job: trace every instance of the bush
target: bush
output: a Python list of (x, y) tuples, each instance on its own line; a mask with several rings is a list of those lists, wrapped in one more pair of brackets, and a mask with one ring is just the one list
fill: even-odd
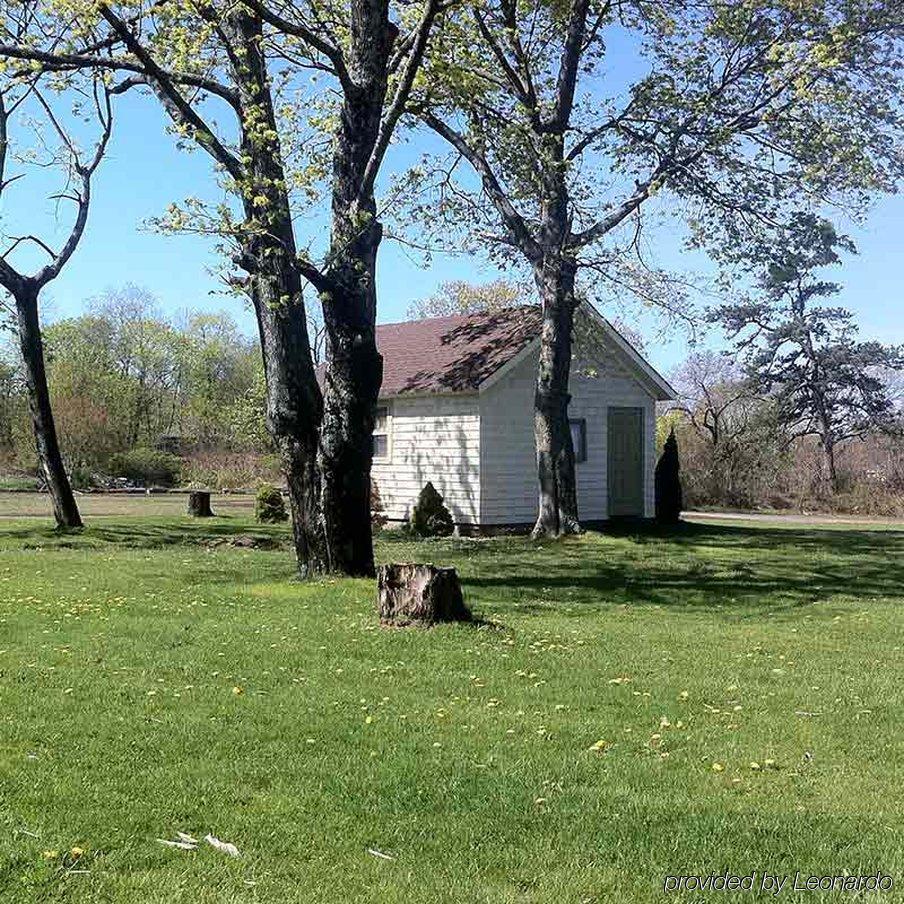
[(184, 484), (201, 486), (221, 490), (231, 490), (252, 489), (262, 481), (268, 483), (277, 483), (280, 478), (278, 462), (274, 462), (271, 456), (266, 456), (252, 452), (232, 452), (212, 450), (198, 450), (183, 458), (182, 480)]
[(97, 484), (97, 480), (95, 475), (89, 468), (79, 465), (72, 468), (70, 474), (70, 482), (73, 489), (82, 490), (89, 490), (94, 488)]
[(255, 519), (262, 523), (276, 523), (283, 522), (288, 519), (288, 515), (284, 500), (278, 488), (268, 484), (264, 484), (257, 491), (255, 503)]
[(387, 523), (388, 519), (385, 513), (385, 508), (382, 501), (378, 486), (375, 481), (371, 478), (370, 489), (370, 498), (371, 520), (372, 527), (376, 530), (380, 530)]
[(111, 456), (108, 466), (112, 476), (124, 478), (137, 484), (146, 486), (155, 485), (169, 487), (175, 485), (179, 479), (181, 463), (177, 457), (157, 450), (146, 448), (138, 448), (125, 452), (117, 453)]
[(0, 490), (25, 491), (36, 491), (40, 489), (41, 483), (39, 479), (29, 476), (13, 475), (7, 476), (0, 476)]
[(454, 522), (451, 514), (444, 504), (443, 498), (434, 487), (432, 483), (428, 482), (419, 495), (418, 500), (411, 513), (410, 526), (413, 533), (422, 537), (448, 536), (452, 534), (454, 529)]
[(673, 428), (665, 442), (662, 454), (655, 468), (655, 514), (657, 522), (664, 524), (678, 524), (683, 506), (683, 497), (680, 476), (680, 463), (677, 442)]

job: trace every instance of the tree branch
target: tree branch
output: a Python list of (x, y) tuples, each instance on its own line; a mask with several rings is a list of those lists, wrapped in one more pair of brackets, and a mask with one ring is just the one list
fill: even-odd
[[(80, 53), (49, 53), (32, 48), (10, 45), (0, 45), (0, 57), (25, 60), (41, 63), (46, 71), (67, 71), (92, 68), (135, 73), (141, 75), (146, 74), (143, 66), (125, 59), (96, 56)], [(169, 71), (166, 76), (174, 83), (198, 88), (223, 99), (234, 109), (238, 109), (239, 100), (236, 92), (215, 80), (189, 73), (177, 71)]]
[(541, 249), (531, 234), (521, 214), (517, 211), (504, 191), (491, 167), (485, 157), (470, 146), (465, 138), (429, 111), (423, 111), (419, 115), (426, 124), (456, 149), (471, 165), (481, 177), (483, 187), (518, 246), (530, 261), (536, 261), (542, 256)]
[(275, 13), (259, 0), (241, 0), (244, 4), (265, 22), (278, 31), (284, 34), (300, 38), (313, 49), (322, 54), (330, 61), (334, 68), (336, 76), (344, 90), (354, 90), (354, 84), (348, 71), (341, 49), (327, 41), (307, 26), (297, 21), (291, 21)]
[(158, 93), (172, 118), (193, 130), (195, 140), (218, 162), (222, 165), (236, 181), (240, 181), (244, 174), (243, 168), (237, 157), (224, 146), (206, 123), (176, 88), (168, 73), (161, 68), (135, 37), (127, 25), (106, 6), (102, 5), (99, 9), (101, 15), (120, 36), (127, 48), (143, 66), (146, 73), (151, 78)]
[(547, 124), (549, 129), (556, 133), (564, 132), (571, 118), (577, 77), (583, 47), (590, 0), (573, 0), (561, 58), (556, 90), (556, 98), (552, 116)]
[(504, 50), (478, 10), (474, 8), (473, 16), (483, 39), (490, 49), (519, 100), (536, 122), (538, 117), (537, 100), (532, 87), (525, 83), (509, 60)]
[(358, 204), (363, 203), (373, 192), (375, 181), (395, 128), (407, 105), (413, 84), (423, 59), (433, 24), (441, 6), (440, 0), (427, 0), (422, 17), (413, 33), (414, 37), (400, 76), (393, 99), (382, 118), (376, 141), (367, 163), (358, 194)]
[[(75, 222), (65, 243), (55, 258), (34, 277), (37, 286), (41, 288), (57, 277), (76, 249), (82, 237), (86, 226), (90, 203), (92, 178), (104, 154), (112, 132), (113, 118), (109, 91), (103, 88), (103, 106), (95, 93), (98, 116), (102, 125), (102, 133), (91, 159), (87, 165), (83, 164), (71, 143), (66, 142), (72, 154), (74, 167), (81, 180), (81, 190), (77, 199), (78, 209)], [(61, 136), (65, 135), (59, 127), (48, 106), (38, 94), (37, 95)]]

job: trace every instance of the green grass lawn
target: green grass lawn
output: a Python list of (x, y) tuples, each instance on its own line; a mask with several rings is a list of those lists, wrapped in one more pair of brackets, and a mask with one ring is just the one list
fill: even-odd
[[(207, 523), (178, 516), (98, 518), (80, 535), (58, 536), (41, 519), (4, 519), (0, 530), (0, 902), (85, 902), (643, 902), (659, 900), (665, 875), (716, 871), (824, 874), (882, 872), (896, 878), (894, 891), (867, 900), (904, 900), (904, 753), (901, 715), (904, 702), (904, 533), (892, 530), (788, 529), (773, 526), (691, 525), (675, 536), (590, 534), (556, 546), (519, 539), (411, 543), (385, 532), (378, 556), (456, 564), (481, 625), (386, 631), (375, 624), (372, 581), (294, 582), (284, 529), (264, 529), (234, 513)], [(194, 853), (161, 846), (178, 831), (233, 841), (242, 854), (235, 860), (203, 844)], [(243, 549), (229, 544), (233, 534), (252, 534), (275, 548)], [(834, 900), (845, 896), (785, 891), (778, 901)], [(723, 895), (670, 894), (667, 900), (723, 900)]]

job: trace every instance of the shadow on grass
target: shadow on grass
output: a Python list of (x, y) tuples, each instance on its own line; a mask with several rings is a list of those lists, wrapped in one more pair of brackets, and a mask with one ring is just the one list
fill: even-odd
[(0, 549), (48, 550), (120, 548), (127, 549), (159, 549), (171, 546), (186, 545), (207, 547), (228, 544), (241, 538), (262, 549), (290, 549), (288, 529), (285, 525), (261, 525), (248, 520), (223, 516), (207, 519), (192, 519), (184, 516), (165, 519), (150, 519), (142, 517), (98, 520), (77, 531), (61, 531), (51, 526), (25, 525), (0, 528)]
[[(685, 523), (669, 531), (643, 525), (626, 525), (557, 542), (536, 542), (524, 537), (416, 542), (391, 530), (377, 537), (378, 559), (430, 561), (457, 566), (470, 604), (483, 613), (559, 611), (577, 616), (617, 604), (727, 610), (737, 616), (784, 613), (810, 604), (831, 601), (820, 613), (826, 616), (851, 605), (849, 597), (861, 606), (878, 597), (904, 598), (904, 531)], [(0, 530), (0, 550), (45, 550), (162, 549), (181, 546), (261, 551), (277, 549), (289, 570), (292, 553), (288, 525), (259, 525), (245, 518), (227, 516), (195, 520), (184, 516), (155, 519), (141, 517), (109, 519), (92, 523), (82, 532), (59, 533), (50, 526), (16, 524)], [(204, 568), (204, 581), (232, 580), (234, 571), (221, 559)], [(243, 564), (238, 577), (251, 577)]]
[[(522, 537), (466, 545), (459, 543), (434, 544), (430, 553), (461, 569), (463, 585), (481, 604), (538, 613), (570, 606), (576, 616), (589, 607), (621, 604), (697, 608), (728, 609), (738, 615), (761, 615), (764, 610), (777, 615), (803, 606), (853, 596), (862, 604), (875, 597), (904, 597), (904, 532), (887, 530), (818, 529), (685, 523), (672, 530), (629, 524), (558, 543), (534, 542)], [(823, 609), (824, 614), (835, 614), (837, 606)]]

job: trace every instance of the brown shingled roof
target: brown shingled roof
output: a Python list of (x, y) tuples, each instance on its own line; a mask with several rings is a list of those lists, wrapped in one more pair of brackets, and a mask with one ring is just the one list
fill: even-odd
[(539, 336), (541, 323), (540, 309), (536, 306), (522, 306), (491, 313), (446, 316), (377, 326), (376, 335), (377, 346), (384, 359), (384, 373), (380, 395), (384, 397), (410, 393), (451, 393), (476, 391), (479, 385)]

